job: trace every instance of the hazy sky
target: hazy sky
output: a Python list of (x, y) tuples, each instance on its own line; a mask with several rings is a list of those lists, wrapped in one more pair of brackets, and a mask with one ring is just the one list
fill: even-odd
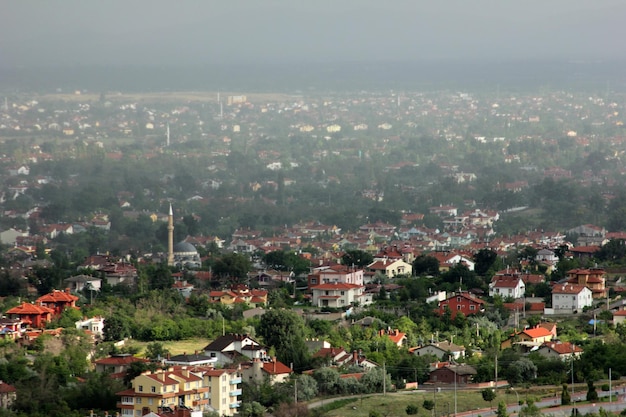
[(222, 64), (263, 62), (380, 61), (384, 60), (407, 61), (450, 59), (507, 60), (517, 59), (604, 60), (626, 58), (626, 0), (281, 0), (207, 0), (185, 1), (147, 0), (46, 0), (38, 1), (3, 1), (0, 5), (0, 66), (79, 65), (110, 64), (115, 65)]

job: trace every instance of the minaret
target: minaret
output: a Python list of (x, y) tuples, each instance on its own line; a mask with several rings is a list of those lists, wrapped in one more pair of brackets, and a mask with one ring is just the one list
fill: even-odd
[(174, 243), (174, 220), (173, 211), (171, 203), (170, 204), (168, 219), (168, 224), (167, 228), (168, 232), (168, 265), (170, 266), (174, 265), (174, 254), (173, 249)]
[(170, 131), (169, 122), (167, 123), (166, 136), (166, 146), (169, 147), (170, 145)]

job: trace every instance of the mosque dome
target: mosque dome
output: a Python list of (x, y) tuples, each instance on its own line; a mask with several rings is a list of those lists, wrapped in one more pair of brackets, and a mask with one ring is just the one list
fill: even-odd
[(185, 255), (190, 254), (190, 255), (198, 253), (196, 249), (193, 244), (186, 242), (182, 241), (174, 245), (173, 250), (174, 254), (178, 254)]

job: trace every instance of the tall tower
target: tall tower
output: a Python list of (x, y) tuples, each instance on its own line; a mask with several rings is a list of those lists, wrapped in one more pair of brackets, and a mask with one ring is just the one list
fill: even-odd
[(170, 131), (169, 122), (167, 123), (166, 134), (166, 146), (169, 147), (170, 145)]
[(168, 232), (168, 265), (170, 266), (174, 265), (174, 253), (173, 249), (174, 245), (174, 220), (173, 211), (171, 203), (170, 203), (168, 219), (168, 224), (167, 228)]

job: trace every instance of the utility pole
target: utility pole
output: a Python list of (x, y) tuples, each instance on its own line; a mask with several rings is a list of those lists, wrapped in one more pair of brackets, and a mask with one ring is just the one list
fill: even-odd
[(385, 362), (383, 362), (383, 396), (387, 395), (386, 394), (386, 373)]
[(454, 379), (454, 415), (457, 416), (457, 385), (458, 371), (458, 366), (457, 364), (457, 369), (455, 370)]
[(609, 374), (608, 372), (609, 380), (609, 403), (612, 403), (612, 389), (611, 372), (611, 368), (609, 368)]
[(297, 404), (298, 400), (297, 393), (297, 379), (294, 379), (294, 401), (296, 417), (298, 416), (298, 409)]
[(575, 402), (574, 393), (574, 366), (573, 368), (574, 360), (575, 346), (572, 342), (572, 349), (571, 364), (571, 368), (570, 373), (571, 371), (572, 395), (572, 399), (571, 397), (572, 402)]
[(498, 383), (498, 353), (496, 349), (495, 360), (495, 385), (494, 389), (497, 393)]

